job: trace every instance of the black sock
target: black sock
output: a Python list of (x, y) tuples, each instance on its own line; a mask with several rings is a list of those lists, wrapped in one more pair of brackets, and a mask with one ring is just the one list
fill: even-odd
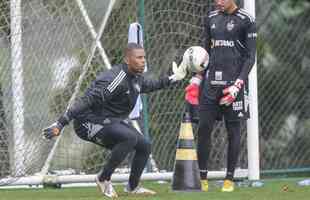
[(233, 180), (233, 178), (234, 176), (232, 172), (227, 172), (225, 179), (226, 180), (234, 181)]
[(206, 170), (200, 170), (200, 176), (201, 180), (206, 180), (207, 178), (208, 171)]
[(140, 178), (144, 168), (146, 165), (150, 153), (150, 149), (149, 151), (146, 150), (141, 152), (136, 152), (136, 153), (133, 159), (131, 169), (129, 180), (129, 184), (130, 190), (134, 190), (138, 185), (140, 180)]

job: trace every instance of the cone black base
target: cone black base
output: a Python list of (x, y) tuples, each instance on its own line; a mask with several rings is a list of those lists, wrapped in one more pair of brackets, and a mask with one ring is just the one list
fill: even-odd
[(197, 154), (195, 149), (195, 145), (192, 127), (189, 115), (188, 113), (185, 113), (183, 120), (181, 124), (180, 132), (178, 140), (176, 155), (174, 169), (172, 184), (172, 191), (201, 191), (200, 175), (199, 170), (197, 159)]
[(172, 190), (177, 191), (201, 191), (200, 177), (198, 171), (198, 167), (197, 162), (195, 162), (188, 160), (182, 161), (184, 160), (180, 160), (176, 162), (173, 176), (172, 189)]

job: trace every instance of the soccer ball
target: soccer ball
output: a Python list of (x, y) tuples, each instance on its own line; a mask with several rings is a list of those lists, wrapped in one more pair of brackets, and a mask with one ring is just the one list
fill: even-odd
[(203, 47), (199, 46), (192, 46), (186, 50), (183, 56), (183, 62), (186, 66), (189, 71), (196, 73), (205, 70), (209, 62), (209, 55), (205, 49)]

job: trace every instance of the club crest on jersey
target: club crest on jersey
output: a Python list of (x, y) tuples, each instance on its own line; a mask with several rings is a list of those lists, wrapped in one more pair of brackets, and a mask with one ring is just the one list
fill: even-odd
[(215, 23), (214, 25), (213, 23), (211, 26), (211, 29), (215, 29), (216, 27)]
[(227, 23), (226, 27), (228, 31), (231, 31), (234, 27), (235, 25), (233, 20), (231, 20), (231, 21)]

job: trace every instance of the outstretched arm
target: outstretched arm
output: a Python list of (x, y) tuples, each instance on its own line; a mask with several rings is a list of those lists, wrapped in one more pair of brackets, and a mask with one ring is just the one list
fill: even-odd
[(113, 98), (113, 96), (119, 93), (122, 89), (120, 85), (117, 85), (117, 87), (114, 83), (112, 88), (112, 86), (113, 80), (110, 81), (97, 79), (95, 82), (93, 82), (91, 87), (86, 93), (83, 97), (77, 99), (74, 103), (63, 115), (59, 117), (57, 121), (52, 124), (44, 129), (43, 130), (43, 137), (50, 139), (56, 136), (60, 135), (60, 134), (62, 130), (66, 125), (70, 123), (70, 121), (83, 112), (88, 109), (93, 105), (99, 105), (103, 103), (104, 101), (108, 101)]
[(87, 99), (86, 101), (82, 99), (77, 99), (77, 101), (75, 101), (74, 105), (69, 108), (63, 115), (58, 118), (58, 120), (49, 126), (43, 129), (43, 137), (47, 139), (51, 139), (56, 136), (60, 135), (61, 132), (64, 127), (65, 126), (78, 114), (82, 112), (88, 108), (90, 103)]
[(146, 93), (161, 89), (167, 87), (172, 84), (185, 78), (186, 74), (187, 74), (186, 67), (183, 62), (178, 66), (177, 65), (175, 62), (173, 62), (172, 67), (173, 74), (171, 76), (167, 77), (160, 78), (159, 80), (148, 80), (143, 78), (142, 84), (141, 93)]

